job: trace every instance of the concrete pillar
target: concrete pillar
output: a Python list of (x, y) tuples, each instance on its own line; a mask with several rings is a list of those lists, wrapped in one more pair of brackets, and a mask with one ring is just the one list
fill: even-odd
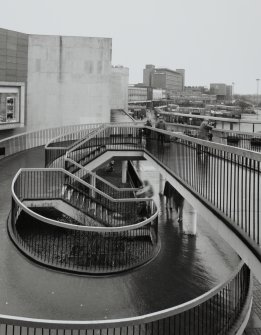
[[(96, 173), (92, 174), (91, 177), (90, 184), (95, 187), (96, 187)], [(95, 192), (92, 188), (91, 190), (91, 196), (94, 197), (95, 197)]]
[(196, 235), (197, 229), (197, 213), (196, 211), (191, 204), (189, 204), (185, 199), (184, 203), (183, 212), (183, 229), (186, 234), (191, 235)]
[(159, 194), (163, 194), (164, 190), (165, 179), (164, 178), (161, 173), (160, 175), (159, 173)]
[(122, 183), (126, 183), (127, 181), (127, 161), (122, 161)]

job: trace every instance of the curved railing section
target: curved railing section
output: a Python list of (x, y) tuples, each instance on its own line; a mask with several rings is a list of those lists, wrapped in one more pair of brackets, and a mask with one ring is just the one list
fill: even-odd
[(122, 199), (115, 199), (66, 171), (62, 169), (21, 169), (13, 180), (12, 189), (12, 206), (9, 221), (9, 230), (12, 238), (18, 247), (27, 255), (37, 261), (56, 268), (76, 272), (101, 274), (122, 271), (138, 266), (152, 259), (159, 250), (158, 225), (158, 211), (153, 200), (145, 198), (141, 199), (134, 198)]
[(61, 137), (68, 133), (72, 133), (76, 132), (83, 130), (87, 130), (92, 129), (96, 126), (92, 124), (79, 124), (77, 125), (72, 125), (60, 127), (44, 129), (39, 130), (30, 132), (23, 133), (10, 137), (0, 140), (0, 159), (4, 158), (22, 151), (45, 145), (54, 138)]
[(87, 334), (126, 334), (139, 335), (143, 334), (186, 335), (221, 335), (219, 334), (229, 335), (236, 334), (240, 327), (251, 307), (251, 290), (252, 284), (250, 272), (247, 266), (241, 263), (228, 280), (195, 299), (180, 305), (153, 313), (130, 318), (106, 320), (81, 321), (63, 320), (42, 320), (0, 315), (0, 325), (2, 323), (3, 335), (15, 335), (17, 330), (19, 334), (24, 331), (29, 334), (30, 331), (42, 334), (55, 332), (64, 334), (68, 332), (79, 334), (83, 332)]
[(81, 130), (77, 132), (73, 132), (56, 138), (48, 142), (45, 146), (45, 167), (51, 167), (64, 168), (65, 164), (64, 161), (64, 157), (67, 151), (74, 147), (78, 145), (83, 141), (86, 141), (87, 138), (91, 138), (100, 131), (99, 130), (104, 128), (106, 124), (94, 124), (88, 129)]
[[(76, 151), (67, 152), (67, 158), (71, 159), (84, 166), (105, 152), (111, 150), (115, 151), (119, 150), (144, 151), (157, 161), (185, 186), (197, 196), (219, 216), (241, 239), (261, 261), (260, 245), (261, 241), (261, 231), (259, 223), (261, 219), (260, 201), (261, 197), (261, 157), (260, 153), (202, 140), (178, 133), (161, 130), (149, 127), (144, 127), (145, 132), (138, 126), (129, 127), (129, 130), (116, 126), (110, 126), (100, 132), (98, 136), (85, 142), (85, 147), (79, 146)], [(68, 171), (75, 172), (75, 167), (68, 165)], [(94, 151), (95, 147), (103, 149)], [(85, 154), (91, 150), (91, 155)]]
[(143, 137), (143, 126), (130, 126), (128, 125), (124, 127), (120, 125), (107, 125), (105, 129), (103, 129), (96, 135), (89, 138), (82, 142), (78, 145), (73, 147), (66, 152), (65, 158), (69, 163), (69, 160), (73, 161), (74, 163), (70, 164), (67, 164), (66, 169), (72, 173), (78, 172), (76, 168), (75, 169), (75, 162), (82, 166), (86, 165), (104, 153), (105, 151), (112, 150), (140, 151), (144, 148)]

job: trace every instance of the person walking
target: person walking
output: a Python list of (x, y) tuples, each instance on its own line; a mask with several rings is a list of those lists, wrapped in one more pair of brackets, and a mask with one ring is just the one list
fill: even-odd
[[(199, 128), (198, 134), (198, 138), (204, 140), (212, 140), (212, 133), (209, 131), (211, 131), (213, 127), (207, 118), (205, 118), (201, 123), (201, 124)], [(197, 147), (197, 153), (200, 154), (203, 152), (202, 149), (202, 145), (198, 144)]]
[[(157, 122), (155, 127), (161, 130), (166, 130), (167, 126), (166, 128), (166, 124), (163, 118), (163, 116), (160, 116), (159, 119), (159, 121)], [(163, 143), (165, 138), (164, 134), (160, 133), (158, 133), (158, 138), (159, 142)]]

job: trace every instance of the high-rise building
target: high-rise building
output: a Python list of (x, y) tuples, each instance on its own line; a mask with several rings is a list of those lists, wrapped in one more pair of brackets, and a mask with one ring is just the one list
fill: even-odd
[(145, 69), (143, 69), (143, 84), (146, 86), (152, 86), (152, 75), (155, 69), (155, 66), (153, 65), (146, 65)]
[(146, 65), (146, 67), (143, 71), (143, 83), (144, 85), (166, 90), (167, 94), (170, 96), (178, 92), (182, 92), (184, 90), (185, 78), (185, 69), (179, 69), (175, 71), (167, 68), (157, 68), (153, 65)]

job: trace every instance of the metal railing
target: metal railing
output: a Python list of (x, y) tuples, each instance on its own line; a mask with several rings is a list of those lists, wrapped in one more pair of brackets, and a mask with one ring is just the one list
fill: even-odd
[[(236, 233), (240, 233), (241, 238), (247, 237), (244, 241), (256, 253), (261, 261), (261, 254), (260, 249), (254, 247), (259, 246), (261, 241), (261, 232), (259, 224), (261, 217), (260, 205), (261, 193), (261, 156), (259, 153), (219, 144), (165, 131), (153, 131), (146, 142), (146, 148), (147, 152), (159, 161), (173, 175), (184, 185), (201, 197), (205, 203), (218, 213), (223, 215), (223, 219), (229, 223), (231, 229), (237, 226)], [(163, 142), (159, 141), (158, 133), (162, 133), (165, 137)]]
[[(259, 225), (261, 218), (260, 204), (261, 194), (261, 155), (255, 152), (207, 141), (176, 133), (145, 127), (149, 132), (143, 132), (140, 127), (130, 127), (132, 143), (126, 143), (126, 133), (124, 128), (112, 126), (100, 132), (94, 140), (97, 147), (103, 147), (102, 151), (91, 156), (85, 157), (86, 149), (82, 148), (75, 154), (82, 164), (86, 164), (107, 150), (144, 150), (160, 163), (183, 184), (198, 196), (217, 213), (222, 215), (224, 220), (228, 223), (231, 229), (235, 231), (261, 260), (261, 253), (258, 247), (261, 241), (261, 231)], [(112, 141), (111, 134), (117, 134)], [(88, 141), (84, 144), (92, 143)]]
[(91, 126), (91, 128), (74, 133), (75, 132), (71, 133), (58, 137), (53, 140), (48, 142), (45, 147), (45, 167), (50, 167), (65, 168), (65, 160), (64, 160), (66, 152), (80, 144), (82, 141), (86, 141), (87, 138), (92, 138), (98, 131), (106, 126), (102, 124), (96, 124)]
[[(111, 196), (112, 198), (116, 199), (131, 198), (135, 197), (135, 192), (139, 190), (142, 185), (141, 184), (136, 182), (137, 186), (138, 187), (123, 187), (119, 188), (100, 176), (95, 172), (93, 172), (84, 167), (76, 162), (68, 158), (67, 160), (66, 158), (66, 166), (69, 162), (70, 166), (70, 170), (72, 171), (76, 171), (78, 172), (74, 174), (83, 180), (91, 184), (104, 193)], [(133, 178), (137, 176), (132, 176)]]
[(10, 137), (0, 140), (0, 148), (4, 153), (0, 155), (0, 159), (17, 153), (26, 150), (31, 149), (35, 147), (46, 145), (46, 143), (59, 136), (63, 136), (68, 133), (78, 132), (78, 131), (86, 129), (87, 131), (93, 128), (93, 124), (81, 124), (79, 125), (72, 125), (60, 127), (45, 129), (29, 132), (23, 133)]
[(174, 334), (179, 335), (229, 335), (235, 334), (251, 305), (251, 281), (250, 272), (246, 265), (241, 263), (228, 280), (206, 293), (200, 296), (195, 299), (180, 305), (153, 313), (130, 318), (106, 320), (81, 321), (63, 320), (52, 320), (34, 319), (0, 315), (0, 331), (1, 335), (12, 335), (21, 334), (25, 335), (34, 334), (48, 335), (57, 334), (80, 335), (84, 334), (91, 335), (95, 334), (100, 335), (107, 334), (158, 335), (170, 335)]
[(12, 206), (9, 227), (14, 241), (20, 249), (30, 257), (44, 264), (69, 271), (95, 273), (99, 274), (126, 270), (144, 263), (154, 257), (159, 248), (158, 229), (158, 211), (153, 199), (114, 199), (101, 191), (62, 169), (21, 169), (14, 179), (12, 186)]
[[(255, 133), (238, 131), (226, 130), (214, 128), (211, 131), (213, 135), (213, 141), (227, 145), (259, 152), (261, 151), (261, 133)], [(181, 132), (187, 135), (198, 138), (198, 134), (199, 126), (193, 126), (185, 124), (173, 123), (167, 123), (167, 130), (177, 132)]]
[[(142, 137), (142, 126), (131, 126), (127, 125), (126, 127), (120, 126), (108, 125), (104, 130), (100, 130), (98, 134), (87, 139), (78, 145), (67, 151), (65, 156), (65, 160), (69, 159), (83, 166), (84, 166), (111, 148), (114, 150), (123, 150), (124, 147), (126, 151), (127, 150), (139, 150), (143, 148)], [(66, 169), (72, 173), (76, 172), (74, 164), (67, 164)]]
[[(234, 225), (238, 224), (253, 241), (259, 244), (259, 189), (260, 159), (259, 154), (197, 139), (182, 135), (169, 132), (150, 129), (149, 135), (143, 136), (140, 128), (133, 130), (134, 138), (132, 143), (127, 142), (125, 130), (121, 132), (120, 127), (110, 127), (110, 130), (106, 129), (95, 139), (96, 144), (105, 146), (105, 150), (144, 150), (160, 163), (186, 186), (205, 200), (206, 204), (213, 205), (214, 209), (218, 210)], [(0, 333), (4, 335), (14, 335), (18, 332), (28, 335), (32, 331), (37, 334), (51, 334), (55, 331), (67, 334), (107, 334), (112, 333), (140, 335), (145, 334), (179, 335), (186, 334), (192, 335), (225, 334), (233, 333), (242, 310), (250, 306), (250, 272), (246, 265), (241, 264), (228, 281), (203, 295), (185, 304), (147, 315), (127, 319), (83, 321), (36, 320), (16, 317), (0, 316)], [(82, 263), (77, 263), (85, 251), (81, 246), (86, 244), (86, 239), (80, 234), (102, 232), (111, 229), (117, 233), (142, 229), (148, 224), (148, 220), (126, 227), (95, 227), (57, 221), (42, 216), (28, 208), (28, 204), (32, 204), (39, 189), (40, 199), (44, 194), (44, 200), (54, 200), (54, 196), (65, 194), (62, 186), (58, 193), (56, 182), (51, 176), (49, 182), (33, 177), (19, 180), (17, 176), (13, 183), (13, 191), (12, 210), (9, 220), (9, 227), (12, 237), (25, 254), (30, 250), (31, 257), (42, 255), (41, 262), (45, 262), (69, 264), (72, 259), (76, 260), (77, 271), (81, 271)], [(26, 215), (37, 220), (29, 223), (27, 241), (20, 234), (19, 225), (28, 221), (18, 222), (21, 215)], [(102, 250), (99, 246), (105, 240), (92, 235), (87, 237), (87, 241), (95, 241), (88, 250), (95, 255)], [(64, 174), (98, 194), (103, 193), (74, 176), (63, 171)], [(65, 258), (59, 251), (64, 244), (68, 246), (72, 254)], [(46, 234), (46, 223), (54, 228), (52, 240)], [(78, 231), (73, 235), (78, 244), (76, 248), (72, 248), (72, 238), (68, 231)], [(111, 245), (118, 253), (123, 244), (118, 244), (113, 239)], [(61, 235), (65, 236), (55, 247), (46, 241), (56, 241)], [(108, 264), (108, 259), (104, 258), (98, 271), (103, 270)], [(81, 147), (80, 160), (84, 157), (86, 147)], [(36, 222), (37, 231), (34, 237), (32, 232)], [(40, 253), (45, 245), (49, 253)], [(65, 186), (64, 178), (60, 178), (59, 184)], [(92, 265), (96, 258), (92, 258), (88, 265)], [(242, 200), (239, 193), (246, 195)], [(66, 233), (59, 231), (59, 229), (66, 229)], [(150, 239), (156, 238), (150, 233)], [(110, 134), (115, 134), (112, 141)], [(115, 263), (109, 263), (112, 268)], [(117, 263), (123, 269), (122, 263)], [(208, 179), (210, 186), (205, 183)], [(56, 229), (60, 232), (56, 236)]]

